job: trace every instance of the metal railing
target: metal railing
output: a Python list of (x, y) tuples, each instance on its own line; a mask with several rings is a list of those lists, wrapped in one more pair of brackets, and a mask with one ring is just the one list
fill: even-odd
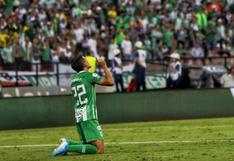
[[(32, 70), (25, 70), (24, 72), (28, 72), (27, 75), (28, 76), (31, 76), (35, 78), (36, 82), (35, 86), (39, 86), (39, 77), (44, 76), (53, 76), (56, 80), (56, 85), (59, 86), (60, 84), (60, 77), (73, 74), (75, 72), (70, 72), (62, 73), (59, 68), (60, 63), (51, 63), (49, 68), (46, 70), (41, 70), (45, 68), (44, 67), (43, 64), (39, 63), (32, 63), (31, 66), (34, 69)], [(234, 56), (229, 57), (223, 56), (225, 57), (219, 57), (213, 56), (215, 57), (203, 58), (195, 58), (187, 57), (183, 57), (182, 56), (181, 61), (188, 65), (186, 66), (190, 69), (201, 69), (202, 66), (207, 65), (205, 62), (207, 58), (208, 59), (212, 62), (213, 62), (218, 59), (222, 59), (222, 64), (219, 63), (219, 65), (223, 65), (227, 70), (230, 65), (231, 59), (233, 59), (234, 61)], [(152, 73), (163, 72), (167, 72), (167, 67), (169, 63), (167, 62), (152, 61), (150, 62), (149, 63), (149, 67), (148, 71), (150, 71)], [(20, 72), (22, 72), (16, 65), (13, 65), (14, 70), (12, 70), (10, 71), (15, 73), (13, 77), (15, 77), (15, 85), (13, 86), (19, 86), (20, 77), (22, 76), (26, 76), (26, 75), (21, 75)], [(192, 60), (193, 61), (198, 60), (202, 62), (203, 63), (199, 66), (195, 64), (190, 64), (189, 66), (188, 62)], [(210, 65), (216, 65), (211, 63)]]

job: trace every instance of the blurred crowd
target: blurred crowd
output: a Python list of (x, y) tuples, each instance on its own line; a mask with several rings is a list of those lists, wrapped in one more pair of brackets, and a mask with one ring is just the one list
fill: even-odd
[(134, 62), (135, 58), (134, 54), (138, 49), (135, 45), (138, 41), (142, 44), (141, 49), (145, 51), (146, 62), (155, 62), (164, 63), (174, 52), (178, 53), (180, 57), (191, 61), (184, 61), (181, 63), (212, 63), (210, 57), (230, 57), (234, 55), (234, 14), (234, 0), (127, 0), (0, 0), (0, 68), (4, 70), (32, 70), (32, 64), (37, 63), (42, 64), (42, 70), (50, 70), (50, 64), (58, 62), (68, 64), (73, 54), (89, 54), (95, 57), (104, 56), (110, 63), (115, 59), (117, 49), (121, 52), (120, 57), (122, 61), (129, 63)]

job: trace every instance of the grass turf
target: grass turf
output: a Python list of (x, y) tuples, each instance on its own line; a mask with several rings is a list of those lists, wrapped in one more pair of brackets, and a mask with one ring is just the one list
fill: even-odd
[[(78, 138), (75, 127), (44, 128), (38, 129), (14, 130), (0, 131), (0, 161), (72, 161), (82, 160), (87, 161), (149, 161), (220, 161), (225, 161), (234, 160), (234, 118), (222, 118), (218, 119), (205, 119), (191, 120), (173, 121), (147, 122), (137, 123), (115, 124), (102, 125), (105, 137), (106, 144), (107, 142), (105, 154), (101, 155), (88, 155), (70, 154), (67, 156), (50, 158), (50, 153), (56, 147), (18, 147), (4, 148), (1, 146), (12, 145), (50, 144), (56, 144), (59, 138), (64, 137), (75, 140), (79, 139)], [(175, 142), (166, 142), (168, 141), (177, 141)], [(111, 143), (116, 142), (118, 143), (111, 144)]]

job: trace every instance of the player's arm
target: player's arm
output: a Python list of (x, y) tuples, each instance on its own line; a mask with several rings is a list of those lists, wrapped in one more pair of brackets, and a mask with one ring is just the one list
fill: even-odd
[(101, 85), (106, 86), (110, 86), (114, 85), (114, 80), (112, 76), (112, 74), (108, 68), (104, 59), (103, 58), (99, 58), (98, 60), (97, 58), (97, 62), (104, 71), (105, 75), (99, 82), (98, 84)]

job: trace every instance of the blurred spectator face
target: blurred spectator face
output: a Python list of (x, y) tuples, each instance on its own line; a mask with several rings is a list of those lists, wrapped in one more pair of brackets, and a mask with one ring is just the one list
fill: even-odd
[(49, 47), (49, 41), (47, 40), (44, 41), (44, 46), (47, 47)]
[(10, 35), (8, 28), (5, 28), (3, 31), (4, 34), (9, 35)]
[(3, 18), (0, 17), (0, 30), (2, 30), (6, 25), (6, 23)]
[(182, 43), (178, 43), (178, 48), (182, 49), (183, 48), (183, 44)]
[(29, 37), (26, 37), (25, 40), (26, 43), (29, 43), (30, 41)]
[(36, 44), (34, 45), (38, 44), (38, 39), (36, 38), (33, 39), (33, 44)]
[(199, 48), (200, 47), (198, 43), (195, 43), (194, 47), (197, 48)]
[(0, 0), (0, 7), (3, 7), (5, 3), (5, 1), (4, 0)]

